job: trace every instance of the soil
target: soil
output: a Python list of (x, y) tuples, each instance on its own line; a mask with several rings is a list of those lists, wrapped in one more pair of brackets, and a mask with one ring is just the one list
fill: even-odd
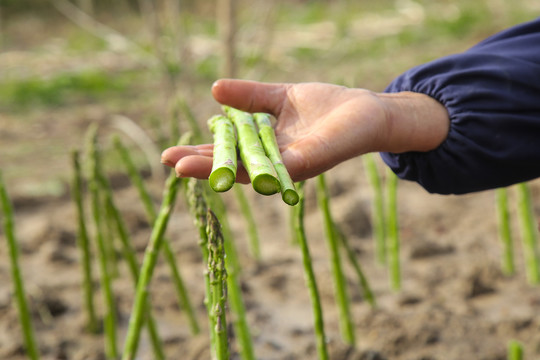
[[(331, 204), (336, 220), (344, 230), (355, 250), (376, 296), (377, 306), (374, 310), (365, 300), (347, 261), (343, 260), (348, 282), (357, 339), (357, 347), (346, 346), (340, 337), (329, 269), (328, 254), (312, 182), (307, 184), (306, 223), (310, 247), (322, 300), (331, 359), (443, 359), (447, 360), (468, 359), (503, 360), (509, 339), (520, 340), (525, 346), (527, 359), (540, 358), (540, 291), (526, 282), (520, 249), (516, 243), (517, 275), (503, 276), (500, 265), (501, 248), (497, 235), (492, 191), (462, 196), (441, 196), (428, 194), (415, 183), (399, 182), (399, 214), (401, 231), (403, 288), (396, 293), (390, 289), (386, 268), (375, 262), (370, 221), (371, 191), (363, 175), (361, 161), (352, 160), (327, 173), (332, 195)], [(38, 341), (44, 359), (104, 359), (102, 336), (86, 333), (81, 294), (80, 255), (77, 247), (74, 209), (69, 196), (32, 198), (14, 197), (21, 262)], [(291, 243), (287, 206), (276, 197), (263, 197), (244, 187), (253, 206), (261, 241), (262, 260), (257, 263), (249, 253), (243, 219), (239, 215), (233, 198), (227, 194), (230, 220), (243, 266), (241, 282), (257, 356), (261, 359), (316, 359), (310, 300), (305, 285), (299, 248)], [(167, 266), (159, 262), (152, 284), (152, 303), (168, 356), (172, 359), (209, 359), (208, 340), (203, 303), (203, 273), (196, 232), (183, 200), (180, 196), (169, 226), (168, 234), (203, 329), (202, 334), (191, 336), (185, 316), (178, 305)], [(1, 243), (3, 261), (0, 265), (0, 358), (5, 359), (23, 359), (23, 347), (10, 279), (5, 242)], [(115, 198), (125, 217), (138, 252), (142, 255), (150, 230), (136, 193), (121, 174), (115, 177)], [(119, 338), (123, 339), (129, 316), (133, 292), (125, 262), (119, 262), (119, 276), (113, 282), (119, 317)], [(144, 334), (139, 353), (139, 359), (152, 359), (148, 342)], [(149, 179), (158, 204), (162, 179)], [(96, 267), (96, 303), (101, 314), (101, 300), (97, 278)], [(533, 183), (534, 194), (538, 195), (539, 183)], [(232, 340), (233, 359), (238, 357)]]

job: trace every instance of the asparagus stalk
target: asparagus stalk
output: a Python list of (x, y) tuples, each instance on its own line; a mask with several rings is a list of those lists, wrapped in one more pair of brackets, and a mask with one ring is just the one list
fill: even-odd
[(71, 154), (73, 167), (72, 192), (72, 197), (76, 208), (78, 228), (77, 239), (78, 246), (81, 252), (81, 264), (83, 284), (83, 295), (84, 307), (86, 311), (87, 321), (86, 327), (89, 332), (96, 334), (99, 330), (98, 318), (96, 314), (93, 296), (92, 265), (91, 261), (90, 246), (85, 220), (85, 216), (83, 203), (82, 188), (83, 177), (80, 162), (80, 154), (78, 150), (73, 150)]
[(508, 207), (508, 190), (505, 188), (500, 188), (495, 191), (496, 199), (496, 205), (498, 224), (499, 235), (502, 245), (502, 270), (504, 274), (509, 275), (513, 274), (515, 271), (514, 256), (513, 244), (510, 223), (510, 215)]
[(279, 149), (274, 131), (270, 121), (270, 115), (263, 113), (254, 113), (253, 117), (258, 127), (260, 138), (266, 154), (272, 163), (278, 176), (281, 186), (281, 192), (283, 201), (289, 205), (293, 206), (298, 202), (299, 198), (292, 180), (283, 162)]
[[(251, 336), (245, 313), (245, 308), (238, 278), (241, 268), (236, 249), (232, 232), (230, 228), (224, 203), (221, 197), (207, 185), (204, 192), (207, 197), (208, 203), (217, 215), (220, 220), (222, 227), (222, 232), (225, 238), (226, 266), (228, 274), (227, 281), (229, 291), (230, 309), (234, 320), (233, 324), (242, 359), (247, 360), (255, 359), (253, 345)], [(186, 103), (182, 103), (187, 117), (193, 131), (193, 137), (196, 142), (203, 142), (204, 138), (203, 134), (195, 118)], [(240, 187), (235, 192), (238, 201), (239, 194), (242, 190)], [(244, 217), (249, 224), (251, 217)], [(247, 208), (242, 208), (243, 212), (247, 211)], [(252, 224), (247, 226), (255, 226)]]
[(331, 267), (334, 284), (335, 294), (340, 316), (340, 330), (344, 341), (351, 345), (355, 345), (355, 339), (354, 326), (350, 312), (350, 306), (346, 286), (345, 277), (342, 270), (338, 244), (338, 239), (330, 210), (328, 192), (325, 180), (324, 174), (317, 176), (317, 198), (319, 206), (323, 216), (325, 235), (330, 253), (331, 259)]
[(247, 198), (242, 188), (238, 184), (234, 187), (235, 195), (240, 207), (240, 209), (245, 218), (247, 223), (247, 227), (249, 238), (249, 243), (252, 254), (256, 260), (260, 260), (261, 258), (259, 239), (256, 223)]
[(280, 191), (280, 184), (275, 170), (270, 160), (266, 155), (258, 136), (252, 116), (248, 113), (226, 106), (223, 107), (228, 116), (234, 124), (238, 135), (238, 145), (242, 162), (248, 173), (254, 190), (263, 195), (271, 195)]
[[(191, 332), (195, 334), (199, 333), (200, 329), (194, 310), (179, 269), (177, 265), (176, 258), (173, 251), (170, 246), (168, 239), (164, 239), (162, 247), (164, 255), (172, 274), (173, 281), (179, 302), (184, 307), (190, 323)], [(129, 176), (132, 182), (135, 186), (143, 203), (146, 212), (147, 218), (151, 224), (155, 223), (157, 216), (157, 212), (149, 193), (128, 151), (118, 137), (114, 137), (114, 144), (117, 150), (120, 154)], [(184, 144), (188, 142), (187, 137), (182, 137), (177, 143)], [(185, 136), (189, 137), (189, 134)]]
[(400, 257), (399, 226), (397, 203), (397, 191), (398, 177), (387, 167), (386, 191), (387, 189), (387, 218), (388, 240), (388, 255), (390, 278), (391, 287), (395, 290), (399, 290), (401, 286)]
[(507, 356), (508, 360), (523, 360), (523, 347), (522, 343), (516, 340), (511, 340), (508, 344), (508, 352)]
[(186, 193), (188, 205), (196, 227), (199, 232), (199, 244), (201, 251), (204, 264), (206, 269), (204, 273), (205, 293), (204, 304), (206, 308), (209, 322), (210, 341), (212, 348), (212, 354), (215, 354), (214, 340), (216, 336), (215, 331), (214, 317), (211, 316), (212, 310), (210, 302), (210, 280), (208, 268), (208, 236), (206, 231), (208, 207), (204, 197), (204, 191), (200, 182), (194, 178), (190, 178), (185, 185), (186, 185)]
[(100, 193), (100, 182), (99, 178), (100, 170), (100, 156), (97, 141), (97, 126), (92, 126), (88, 131), (88, 140), (89, 166), (91, 173), (89, 186), (91, 194), (91, 207), (96, 231), (95, 238), (97, 245), (100, 270), (100, 277), (105, 306), (104, 324), (106, 344), (106, 355), (108, 359), (116, 359), (118, 355), (116, 344), (116, 308), (112, 286), (112, 280), (109, 273), (104, 235), (103, 234), (103, 221), (101, 213), (102, 207), (102, 203)]
[(524, 255), (526, 266), (527, 277), (530, 284), (540, 284), (540, 261), (538, 251), (538, 242), (535, 223), (533, 217), (533, 211), (531, 201), (530, 189), (527, 183), (521, 183), (517, 185), (518, 195), (518, 209), (522, 232), (522, 238)]
[(373, 154), (365, 154), (363, 157), (365, 169), (374, 194), (372, 209), (372, 221), (374, 228), (375, 252), (377, 261), (381, 264), (385, 264), (386, 262), (385, 214), (381, 181), (375, 160)]
[(297, 205), (293, 208), (294, 214), (293, 219), (293, 223), (296, 237), (296, 241), (300, 246), (302, 253), (302, 258), (306, 284), (309, 290), (312, 306), (317, 347), (317, 352), (320, 360), (324, 360), (329, 359), (324, 328), (324, 322), (320, 297), (314, 272), (312, 265), (310, 252), (304, 229), (304, 194), (303, 190), (304, 182), (300, 182), (297, 188), (299, 199)]
[[(110, 183), (104, 174), (100, 174), (101, 189), (103, 191), (106, 209), (112, 220), (113, 221), (122, 244), (123, 254), (128, 266), (135, 288), (139, 277), (139, 267), (135, 251), (131, 243), (129, 233), (120, 213), (114, 202)], [(154, 353), (155, 359), (165, 359), (165, 356), (162, 343), (158, 333), (156, 322), (152, 314), (152, 308), (148, 298), (146, 301), (146, 314), (147, 328)]]
[(225, 266), (225, 255), (223, 235), (221, 233), (219, 221), (212, 211), (208, 209), (207, 216), (207, 228), (206, 228), (208, 243), (208, 268), (210, 283), (210, 297), (211, 302), (210, 307), (211, 311), (210, 315), (213, 319), (212, 322), (215, 328), (214, 332), (215, 336), (213, 339), (216, 359), (221, 360), (226, 360), (229, 358), (228, 353), (228, 343), (226, 321), (225, 309), (227, 294), (227, 274)]
[(136, 291), (124, 347), (122, 358), (124, 360), (130, 360), (134, 358), (136, 353), (139, 336), (145, 314), (146, 306), (146, 300), (148, 296), (150, 283), (157, 260), (160, 249), (164, 241), (163, 233), (164, 234), (172, 211), (175, 203), (179, 180), (176, 175), (172, 169), (165, 186), (161, 207), (153, 227), (149, 242), (146, 248), (137, 285)]
[(377, 306), (376, 305), (375, 297), (372, 291), (366, 276), (364, 274), (356, 255), (351, 247), (347, 238), (340, 228), (335, 224), (335, 230), (341, 243), (345, 249), (350, 262), (354, 269), (358, 277), (360, 285), (364, 292), (364, 296), (366, 300), (373, 307)]
[(12, 279), (13, 283), (20, 324), (21, 324), (26, 353), (29, 358), (33, 360), (39, 359), (39, 353), (38, 346), (35, 339), (30, 312), (26, 298), (23, 278), (21, 272), (19, 264), (19, 251), (15, 233), (15, 229), (13, 208), (4, 183), (2, 172), (0, 169), (0, 201), (2, 205), (4, 231), (8, 246), (10, 258)]
[(214, 135), (213, 164), (212, 170), (209, 178), (209, 182), (212, 189), (217, 192), (224, 192), (229, 190), (234, 185), (236, 177), (237, 162), (236, 153), (236, 141), (233, 124), (227, 117), (220, 115), (216, 115), (208, 120), (208, 126)]

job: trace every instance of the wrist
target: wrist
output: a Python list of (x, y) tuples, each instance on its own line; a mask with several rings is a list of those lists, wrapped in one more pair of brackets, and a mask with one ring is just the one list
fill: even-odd
[(377, 95), (382, 102), (385, 112), (384, 124), (386, 137), (378, 151), (398, 153), (413, 151), (425, 152), (436, 149), (446, 138), (448, 134), (450, 121), (448, 113), (446, 109), (440, 102), (429, 96), (421, 93), (409, 92), (400, 92), (398, 93), (379, 93)]

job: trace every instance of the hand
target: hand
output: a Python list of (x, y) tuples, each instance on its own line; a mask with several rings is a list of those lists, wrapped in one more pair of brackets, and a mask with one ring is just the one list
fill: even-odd
[[(442, 105), (425, 95), (412, 93), (380, 94), (363, 89), (354, 89), (322, 83), (276, 84), (237, 80), (218, 80), (212, 88), (212, 94), (218, 102), (249, 112), (265, 112), (274, 115), (277, 120), (275, 131), (284, 163), (295, 181), (306, 179), (317, 175), (348, 159), (372, 151), (426, 151), (438, 146), (446, 136), (448, 129), (448, 115)], [(208, 178), (212, 165), (212, 144), (195, 146), (177, 146), (165, 150), (162, 155), (162, 163), (175, 167), (178, 176)], [(237, 181), (250, 182), (244, 169), (239, 169)]]

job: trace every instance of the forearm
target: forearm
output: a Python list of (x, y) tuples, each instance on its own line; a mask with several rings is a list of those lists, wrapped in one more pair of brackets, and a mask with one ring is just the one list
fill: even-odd
[(383, 139), (377, 151), (400, 153), (412, 151), (424, 152), (432, 150), (438, 147), (446, 138), (448, 134), (450, 121), (448, 113), (446, 109), (441, 103), (427, 95), (419, 93), (409, 92), (400, 92), (398, 93), (381, 93), (377, 95), (382, 102), (385, 112), (385, 116), (383, 125), (385, 129), (386, 138)]

